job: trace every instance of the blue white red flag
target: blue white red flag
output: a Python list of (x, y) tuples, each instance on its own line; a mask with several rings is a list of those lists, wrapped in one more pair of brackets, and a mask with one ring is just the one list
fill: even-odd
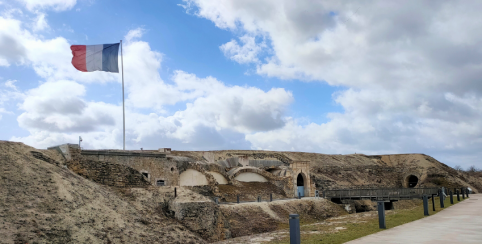
[(72, 61), (73, 66), (78, 70), (83, 72), (102, 71), (117, 73), (119, 72), (118, 63), (118, 52), (120, 43), (115, 43), (113, 44), (87, 45), (72, 45), (71, 48), (73, 56)]

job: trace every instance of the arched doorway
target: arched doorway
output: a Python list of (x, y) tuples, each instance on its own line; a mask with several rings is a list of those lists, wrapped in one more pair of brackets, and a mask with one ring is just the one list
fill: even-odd
[(305, 197), (304, 196), (304, 180), (302, 174), (300, 174), (302, 173), (298, 174), (297, 181), (297, 196)]
[(418, 183), (418, 177), (414, 176), (415, 175), (410, 175), (408, 178), (408, 187), (411, 188), (415, 187)]

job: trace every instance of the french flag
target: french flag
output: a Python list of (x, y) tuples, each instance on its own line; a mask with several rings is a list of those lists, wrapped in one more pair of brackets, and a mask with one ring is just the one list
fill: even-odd
[(78, 70), (83, 72), (102, 71), (117, 73), (119, 72), (118, 63), (118, 52), (120, 43), (115, 43), (113, 44), (87, 45), (72, 45), (71, 48), (73, 56), (72, 61), (73, 66)]

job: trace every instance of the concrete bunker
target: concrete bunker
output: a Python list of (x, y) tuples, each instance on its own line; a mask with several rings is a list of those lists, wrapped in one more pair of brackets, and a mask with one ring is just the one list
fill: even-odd
[(223, 185), (224, 185), (228, 184), (228, 180), (221, 174), (217, 172), (209, 171), (210, 172), (206, 172), (212, 175), (218, 184)]
[(241, 173), (234, 178), (235, 180), (243, 182), (268, 182), (268, 180), (266, 178), (259, 174), (252, 172), (245, 172)]
[(406, 180), (407, 181), (407, 185), (410, 189), (411, 188), (415, 187), (418, 183), (419, 180), (417, 176), (413, 175), (409, 175)]
[(192, 169), (187, 169), (187, 170), (180, 174), (179, 178), (180, 180), (180, 186), (193, 186), (208, 185), (208, 181), (205, 175), (202, 173), (196, 170)]

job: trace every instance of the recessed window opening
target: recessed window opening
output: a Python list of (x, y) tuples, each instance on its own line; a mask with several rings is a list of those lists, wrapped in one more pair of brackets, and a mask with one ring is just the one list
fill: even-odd
[(165, 186), (165, 181), (163, 180), (157, 180), (156, 183), (157, 186)]

